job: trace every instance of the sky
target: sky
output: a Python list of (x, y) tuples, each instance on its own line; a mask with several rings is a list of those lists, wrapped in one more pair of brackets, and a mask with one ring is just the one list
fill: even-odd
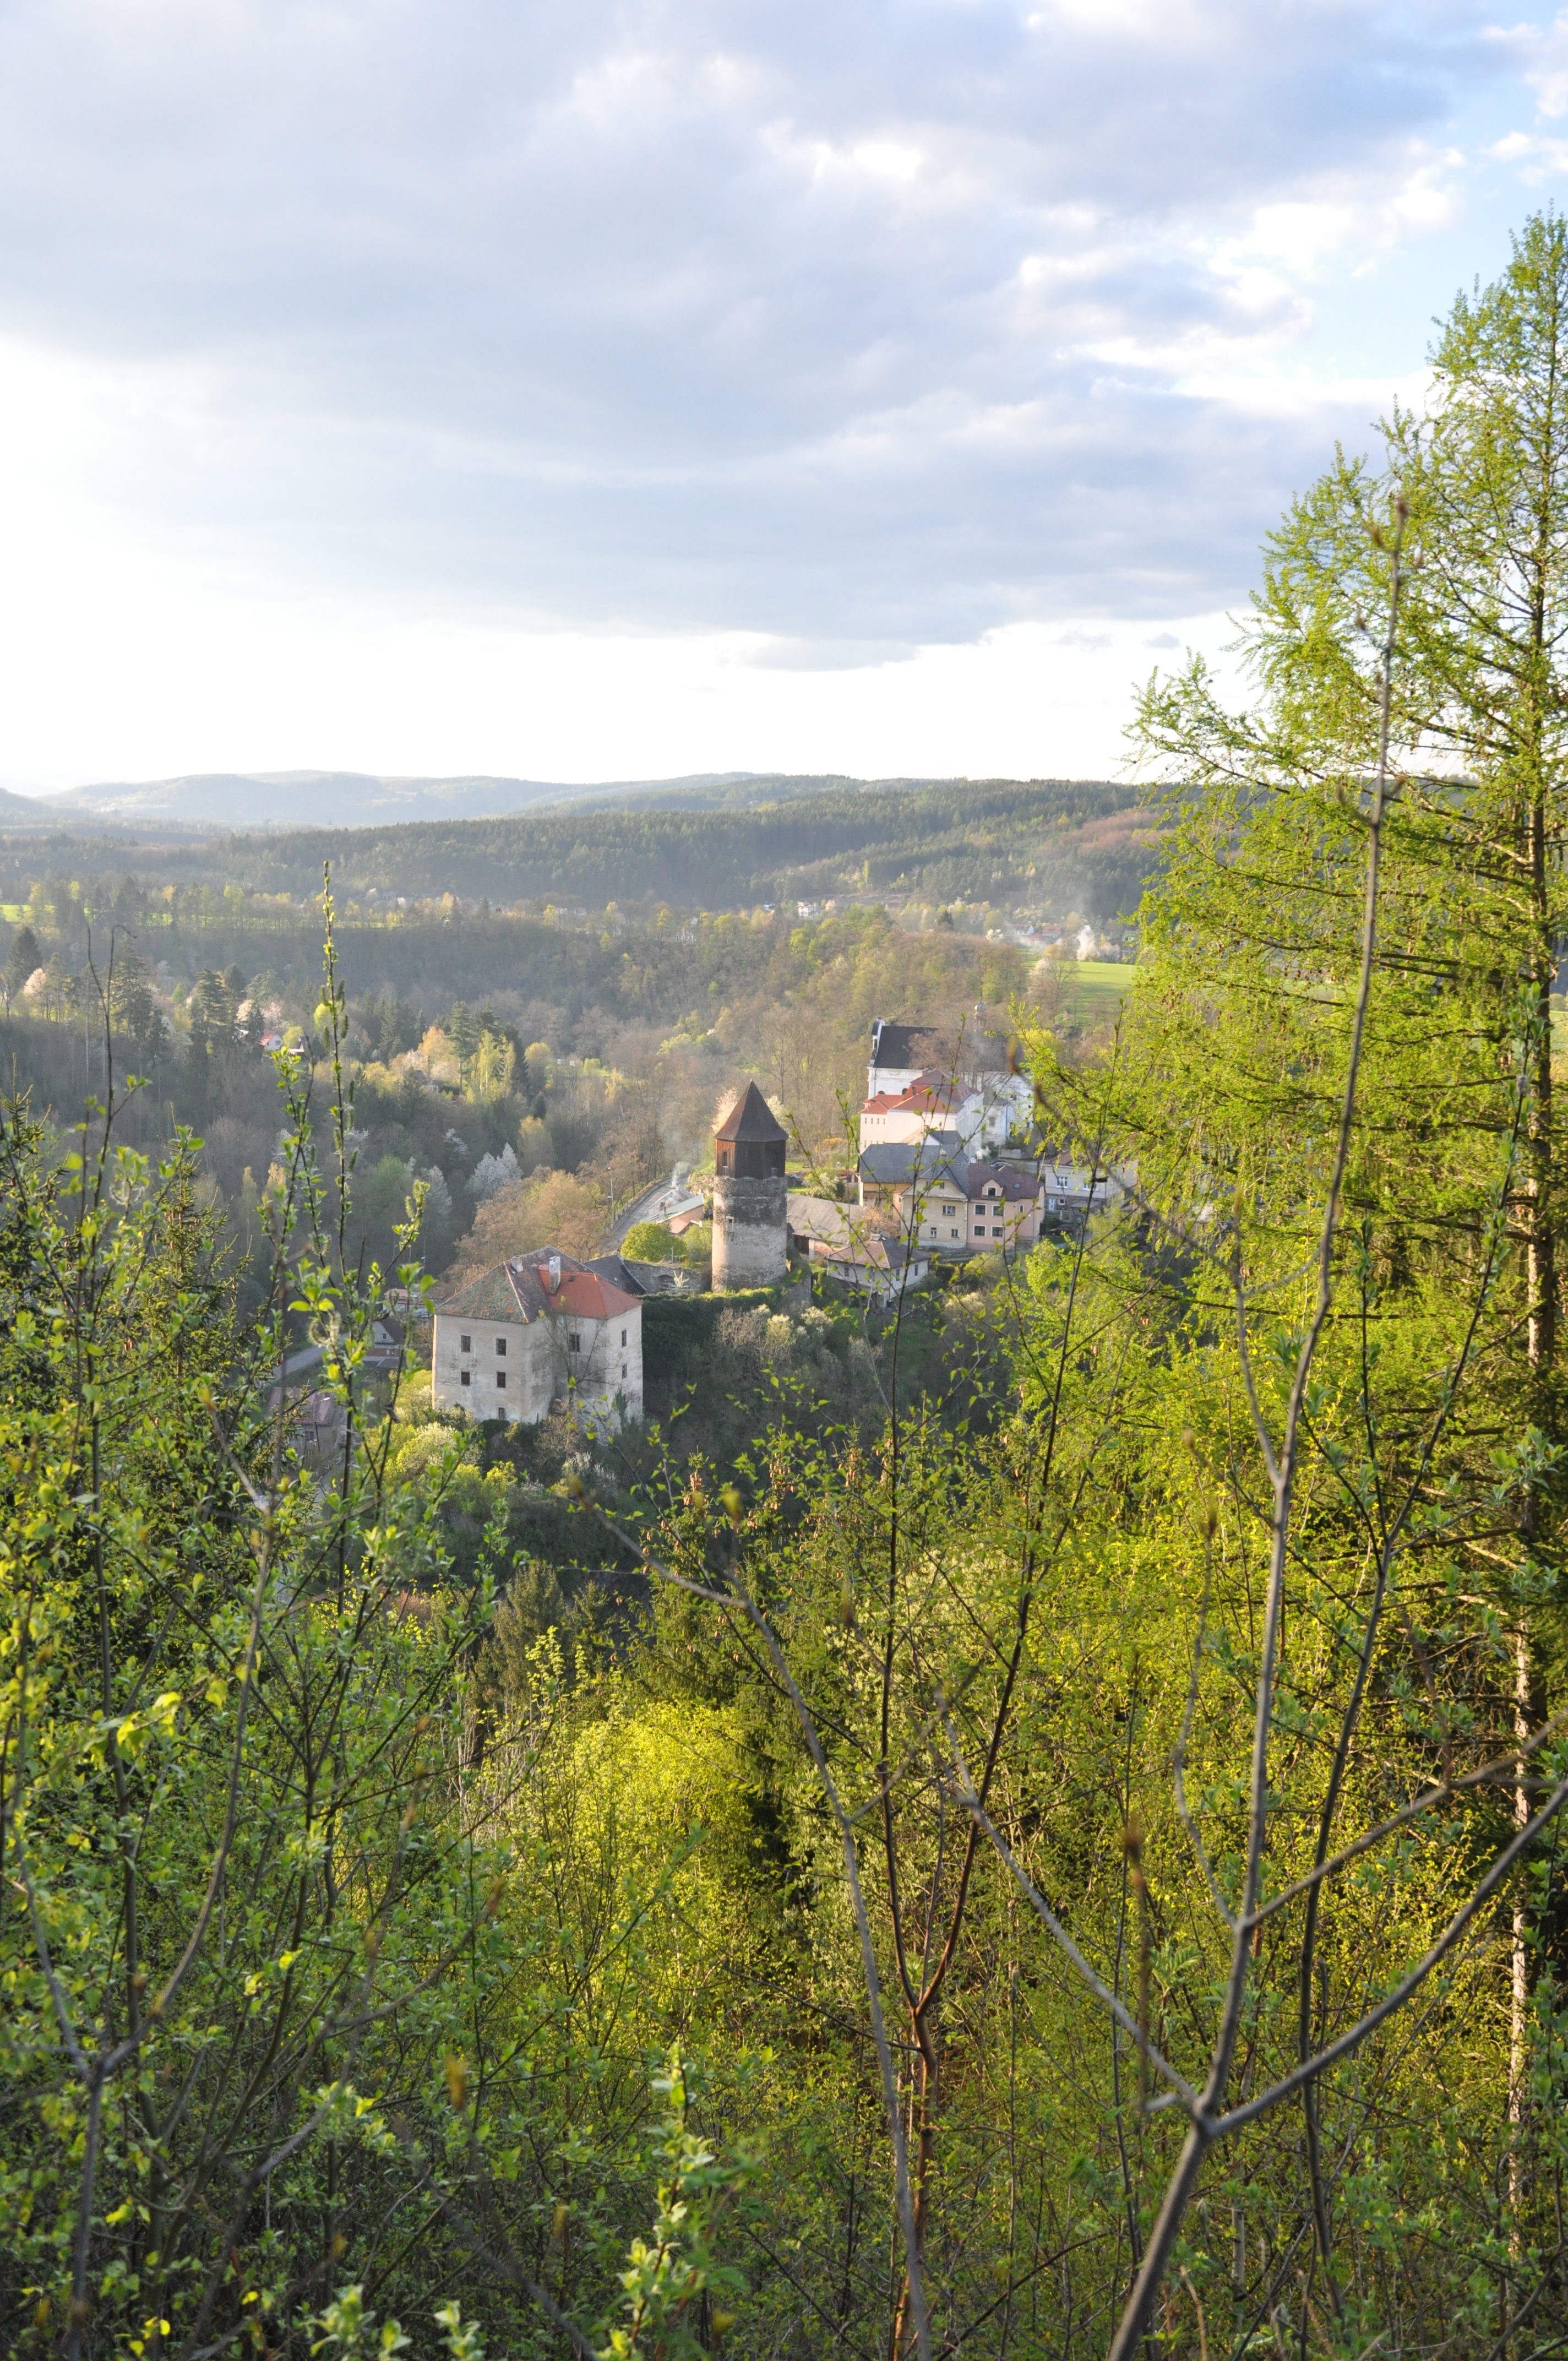
[(1223, 660), (1271, 522), (1343, 442), (1363, 450), (1393, 400), (1420, 401), (1433, 316), (1506, 261), (1510, 226), (1568, 194), (1568, 14), (1425, 0), (0, 0), (0, 782), (25, 790), (205, 771), (309, 767), (580, 781), (736, 769), (901, 775), (1114, 775), (1135, 684), (1194, 647)]

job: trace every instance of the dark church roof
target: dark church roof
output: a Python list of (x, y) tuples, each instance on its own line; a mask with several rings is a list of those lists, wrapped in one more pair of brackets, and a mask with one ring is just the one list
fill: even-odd
[(714, 1135), (717, 1141), (766, 1143), (785, 1143), (788, 1135), (777, 1122), (754, 1082), (749, 1083)]
[(938, 1051), (939, 1037), (935, 1028), (899, 1024), (878, 1018), (873, 1022), (871, 1065), (895, 1070), (920, 1069), (932, 1062)]
[(946, 1035), (937, 1027), (906, 1025), (876, 1018), (872, 1028), (871, 1070), (909, 1071), (936, 1068), (951, 1074), (955, 1053), (965, 1074), (1010, 1071), (1009, 1036), (966, 1027), (959, 1036)]

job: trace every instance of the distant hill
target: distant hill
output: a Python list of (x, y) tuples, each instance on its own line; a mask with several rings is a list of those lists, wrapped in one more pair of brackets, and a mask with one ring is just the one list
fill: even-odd
[(70, 816), (60, 810), (55, 799), (20, 795), (0, 788), (0, 831), (21, 831), (59, 830), (70, 824)]
[(517, 903), (534, 900), (601, 908), (609, 902), (716, 910), (852, 894), (909, 895), (925, 901), (1020, 903), (1045, 910), (1077, 908), (1106, 920), (1133, 906), (1155, 859), (1152, 819), (1128, 785), (1091, 781), (957, 781), (898, 784), (776, 780), (672, 784), (619, 794), (613, 807), (585, 801), (499, 817), (355, 829), (328, 829), (232, 837), (206, 851), (225, 874), (255, 889), (308, 894), (318, 885), (325, 859), (344, 891)]
[(323, 770), (286, 772), (193, 774), (155, 781), (88, 784), (37, 800), (10, 797), (0, 812), (0, 823), (11, 825), (9, 805), (24, 803), (32, 814), (46, 810), (51, 817), (28, 824), (55, 826), (85, 811), (126, 822), (249, 831), (466, 818), (508, 814), (535, 806), (589, 800), (634, 800), (647, 796), (719, 793), (746, 782), (747, 774), (696, 774), (687, 779), (572, 785), (484, 775), (449, 778), (399, 777)]

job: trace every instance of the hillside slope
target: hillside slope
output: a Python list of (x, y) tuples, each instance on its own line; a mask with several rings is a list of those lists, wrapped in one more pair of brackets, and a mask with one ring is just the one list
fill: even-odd
[(575, 904), (596, 909), (609, 902), (719, 910), (850, 893), (909, 896), (926, 902), (1020, 902), (1110, 918), (1135, 903), (1154, 858), (1152, 822), (1131, 787), (1101, 782), (995, 781), (874, 788), (838, 786), (749, 808), (690, 808), (661, 800), (638, 807), (542, 810), (496, 818), (356, 830), (322, 829), (233, 839), (214, 851), (226, 873), (254, 889), (306, 893), (319, 884), (324, 860), (345, 892)]
[(598, 784), (583, 786), (501, 776), (402, 777), (325, 770), (196, 774), (145, 782), (113, 782), (82, 785), (39, 800), (39, 807), (52, 816), (39, 825), (58, 825), (84, 812), (152, 825), (253, 830), (471, 818), (582, 799), (634, 797), (664, 792), (723, 790), (745, 774), (700, 774), (689, 780)]

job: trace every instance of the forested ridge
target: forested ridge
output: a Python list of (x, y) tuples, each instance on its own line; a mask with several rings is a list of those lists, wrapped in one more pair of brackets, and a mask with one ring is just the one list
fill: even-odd
[[(1114, 1022), (1086, 1027), (1021, 974), (1007, 1009), (1044, 1137), (1123, 1186), (1086, 1227), (876, 1320), (781, 1297), (703, 1312), (701, 1396), (618, 1438), (438, 1419), (413, 1367), (370, 1376), (374, 1327), (414, 1290), (433, 1183), (413, 1156), (373, 1238), (356, 1212), (362, 1097), (397, 1102), (400, 1015), (345, 988), (330, 911), (309, 1056), (276, 1053), (284, 1115), (245, 1274), (192, 1137), (121, 1147), (123, 1079), (70, 1137), (17, 1104), (0, 1140), (0, 1741), (3, 1755), (0, 2337), (16, 2354), (548, 2356), (1315, 2356), (1541, 2361), (1568, 2340), (1565, 1539), (1564, 1130), (1552, 1000), (1567, 936), (1568, 225), (1546, 214), (1441, 329), (1428, 409), (1387, 423), (1376, 463), (1339, 457), (1269, 535), (1251, 627), (1251, 701), (1229, 707), (1200, 662), (1149, 684), (1137, 710), (1146, 797), (1165, 856), (1140, 908), (1138, 975)], [(879, 991), (901, 953), (884, 913), (768, 942), (798, 1080), (839, 996)], [(513, 1093), (520, 1045), (465, 1008), (439, 1027), (455, 1111)], [(340, 1414), (331, 1460), (306, 1460), (274, 1380), (305, 1324)], [(1001, 945), (922, 950), (954, 996)], [(226, 1005), (203, 1038), (205, 1087), (248, 1045)]]
[(329, 861), (345, 890), (488, 896), (494, 900), (568, 899), (596, 909), (611, 901), (665, 900), (684, 909), (724, 909), (850, 887), (913, 893), (937, 902), (1013, 898), (1047, 863), (1073, 862), (1102, 892), (1090, 897), (1110, 917), (1135, 900), (1148, 858), (1122, 830), (1101, 845), (1078, 840), (1085, 824), (1134, 812), (1134, 790), (1095, 783), (959, 782), (878, 791), (828, 791), (750, 809), (646, 807), (532, 814), (378, 829), (295, 831), (230, 840), (221, 852), (225, 873), (261, 890), (309, 891)]

